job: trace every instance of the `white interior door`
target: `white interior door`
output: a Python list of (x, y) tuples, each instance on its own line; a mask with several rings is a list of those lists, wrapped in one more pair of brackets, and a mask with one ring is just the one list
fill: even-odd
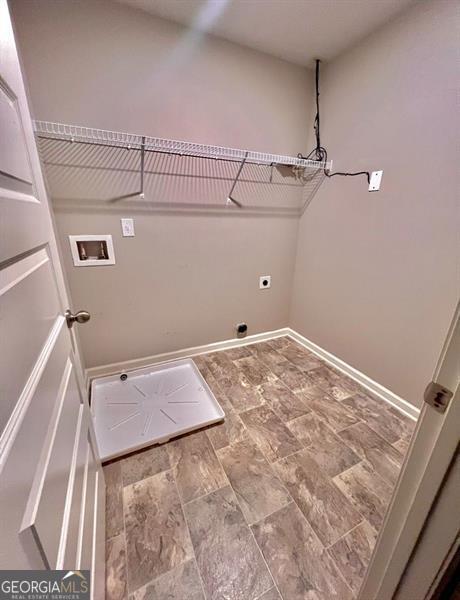
[(49, 207), (35, 143), (23, 80), (6, 0), (0, 0), (0, 344), (0, 569), (92, 569), (93, 597), (102, 598), (104, 594), (104, 481), (92, 430), (89, 408), (82, 392), (81, 366), (64, 315), (68, 302)]
[(458, 469), (454, 459), (460, 436), (460, 310), (458, 306), (448, 336), (432, 380), (453, 394), (445, 412), (440, 412), (430, 404), (424, 404), (416, 429), (365, 579), (359, 596), (359, 600), (422, 600), (428, 598), (445, 559), (455, 543), (460, 524), (460, 514), (458, 510)]

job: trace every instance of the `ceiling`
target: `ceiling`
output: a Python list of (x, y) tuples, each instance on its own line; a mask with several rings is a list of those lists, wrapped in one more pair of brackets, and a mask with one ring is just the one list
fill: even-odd
[(219, 37), (272, 55), (303, 66), (312, 66), (315, 58), (330, 60), (379, 27), (416, 0), (116, 0), (121, 3), (200, 31), (206, 31)]

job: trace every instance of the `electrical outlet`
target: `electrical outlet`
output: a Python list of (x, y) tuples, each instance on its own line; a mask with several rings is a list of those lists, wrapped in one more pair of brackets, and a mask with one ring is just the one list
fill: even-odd
[(271, 287), (271, 276), (269, 275), (265, 275), (267, 276), (261, 276), (259, 279), (259, 288), (262, 289), (266, 289)]
[(122, 233), (123, 237), (134, 237), (135, 235), (134, 226), (134, 222), (132, 218), (122, 218), (121, 221)]
[(368, 191), (377, 191), (380, 189), (381, 181), (383, 174), (383, 170), (378, 170), (380, 171), (375, 171), (371, 172), (369, 187)]

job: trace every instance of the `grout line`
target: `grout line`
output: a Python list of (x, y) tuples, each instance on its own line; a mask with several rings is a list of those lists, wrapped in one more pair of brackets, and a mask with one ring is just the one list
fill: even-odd
[(330, 478), (333, 480), (337, 478), (350, 471), (359, 465), (366, 461), (367, 463), (366, 459), (361, 459), (360, 461), (351, 466), (344, 470), (340, 473)]
[[(328, 550), (337, 543), (352, 532), (353, 531), (360, 526), (361, 526), (366, 519), (363, 515), (361, 515), (362, 519), (359, 523), (354, 526), (349, 530), (343, 534), (334, 542), (325, 547), (326, 550)], [(357, 511), (360, 515), (359, 511)]]
[[(278, 587), (275, 579), (266, 561), (262, 551), (248, 522), (241, 507), (241, 505), (238, 499), (238, 496), (230, 482), (230, 487), (232, 491), (237, 503), (239, 507), (244, 521), (254, 541), (255, 545), (259, 552), (262, 559), (273, 582), (273, 586), (271, 586), (264, 591), (259, 597), (267, 592), (274, 587), (275, 587), (279, 594), (282, 600), (283, 600), (281, 593)], [(223, 470), (223, 466), (218, 456), (217, 458), (220, 464)], [(286, 506), (291, 503), (287, 503)], [(284, 508), (284, 506), (278, 509)]]
[(280, 462), (290, 458), (307, 449), (309, 448), (306, 446), (305, 446), (296, 451), (289, 454), (283, 457), (281, 457), (277, 459), (270, 464), (275, 464), (280, 463)]
[[(332, 544), (326, 547), (325, 549), (327, 552), (329, 557), (335, 566), (339, 575), (346, 585), (349, 588), (353, 595), (353, 598), (358, 598), (351, 586), (348, 582), (345, 575), (342, 571), (341, 565), (339, 565), (330, 551), (332, 547), (346, 536), (359, 527), (364, 523), (367, 522), (371, 528), (375, 530), (375, 529), (369, 522), (364, 516), (363, 520), (351, 529)], [(358, 594), (360, 589), (366, 573), (361, 579), (360, 584), (358, 590)], [(370, 562), (370, 558), (366, 566), (366, 572), (367, 572)], [(375, 543), (371, 551), (371, 557), (376, 544)], [(378, 536), (379, 532), (376, 532)]]
[(208, 496), (224, 488), (229, 486), (230, 484), (227, 477), (225, 471), (224, 474), (227, 479), (227, 483), (224, 485), (218, 487), (206, 493), (191, 499), (191, 500), (186, 501), (185, 502), (181, 495), (180, 497), (181, 501), (184, 507), (190, 504), (207, 497)]
[[(201, 495), (191, 499), (186, 502), (181, 493), (180, 488), (177, 482), (174, 471), (174, 467), (171, 467), (172, 474), (174, 479), (181, 504), (185, 507), (185, 506), (194, 502), (198, 500), (202, 499), (211, 494), (230, 485), (227, 475), (223, 469), (223, 473), (227, 481), (227, 483)], [(212, 449), (218, 461), (218, 458), (215, 450), (212, 448)], [(212, 445), (208, 437), (206, 436), (210, 444)]]
[(124, 489), (122, 477), (122, 469), (120, 464), (121, 493), (122, 501), (122, 510), (123, 532), (124, 539), (125, 559), (126, 583), (126, 595), (129, 596), (130, 594), (129, 578), (128, 559), (127, 540), (126, 529), (126, 525), (124, 499)]
[[(204, 583), (199, 566), (197, 560), (195, 550), (192, 542), (192, 548), (194, 556), (192, 560), (194, 561), (195, 565), (197, 571), (200, 584), (203, 594), (204, 599), (207, 600), (207, 596), (206, 591), (204, 585)], [(184, 517), (186, 522), (187, 528), (189, 528), (188, 522), (186, 518), (187, 517)]]
[[(354, 591), (351, 587), (341, 569), (331, 554), (328, 547), (325, 551), (329, 557), (329, 558), (335, 567), (338, 575), (343, 582), (345, 586), (349, 589), (352, 595), (352, 598), (357, 598), (357, 597)], [(366, 566), (366, 570), (367, 572), (367, 568)]]
[[(251, 527), (258, 524), (266, 519), (270, 517), (279, 511), (285, 508), (289, 505), (293, 503), (297, 504), (296, 503), (294, 499), (293, 499), (288, 489), (286, 488), (285, 488), (288, 493), (290, 500), (278, 508), (266, 515), (265, 515), (256, 521), (250, 523), (245, 519), (249, 527)], [(279, 480), (281, 484), (285, 487), (285, 484), (280, 480)], [(235, 491), (235, 495), (237, 495), (236, 493)]]
[(195, 550), (192, 539), (191, 534), (190, 526), (187, 518), (185, 509), (185, 505), (182, 500), (181, 496), (174, 472), (172, 470), (172, 476), (176, 490), (178, 495), (185, 524), (187, 528), (188, 533), (193, 554), (193, 559), (195, 563), (200, 583), (203, 593), (205, 600), (207, 600), (207, 595), (205, 589), (204, 584), (201, 573), (198, 563)]
[[(207, 599), (207, 597), (203, 587), (200, 570), (199, 570), (194, 547), (192, 542), (190, 529), (185, 512), (184, 506), (174, 473), (172, 468), (161, 472), (162, 473), (171, 472), (172, 479), (178, 496), (182, 513), (187, 530), (193, 555), (189, 558), (178, 564), (173, 565), (172, 567), (152, 579), (132, 592), (133, 593), (157, 581), (170, 573), (179, 567), (184, 565), (188, 562), (193, 560), (195, 562), (205, 600)], [(145, 480), (139, 480), (144, 482)]]

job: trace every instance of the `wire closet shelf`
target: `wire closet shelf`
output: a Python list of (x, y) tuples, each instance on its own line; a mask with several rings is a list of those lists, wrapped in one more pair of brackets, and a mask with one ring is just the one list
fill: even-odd
[(232, 177), (233, 181), (227, 199), (227, 203), (231, 202), (238, 206), (242, 205), (233, 198), (232, 194), (237, 183), (243, 182), (244, 178), (242, 174), (243, 168), (252, 165), (266, 169), (276, 167), (283, 177), (294, 178), (297, 185), (307, 188), (312, 187), (308, 192), (308, 196), (312, 195), (318, 188), (324, 176), (324, 171), (330, 169), (332, 163), (324, 161), (316, 161), (292, 156), (282, 155), (183, 141), (173, 140), (135, 134), (98, 129), (89, 127), (35, 120), (33, 124), (35, 133), (38, 139), (61, 141), (68, 143), (85, 144), (102, 147), (115, 148), (139, 151), (141, 159), (139, 164), (140, 184), (139, 196), (144, 197), (144, 173), (148, 173), (145, 156), (147, 152), (174, 157), (193, 157), (193, 159), (203, 159), (236, 163), (238, 167)]

